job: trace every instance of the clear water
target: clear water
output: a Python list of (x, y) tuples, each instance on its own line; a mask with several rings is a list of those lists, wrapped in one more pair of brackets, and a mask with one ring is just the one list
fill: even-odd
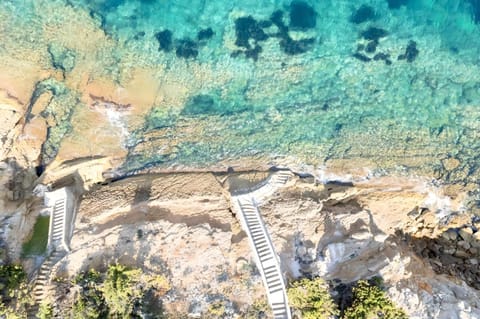
[[(233, 1), (99, 0), (19, 0), (1, 2), (0, 10), (7, 19), (4, 36), (16, 38), (15, 45), (40, 50), (57, 41), (55, 34), (43, 35), (41, 29), (83, 19), (95, 21), (96, 26), (104, 31), (115, 44), (95, 53), (95, 71), (121, 84), (133, 67), (143, 67), (158, 75), (159, 83), (183, 88), (177, 92), (181, 102), (167, 99), (153, 104), (140, 125), (128, 122), (129, 136), (125, 143), (129, 151), (123, 169), (132, 170), (151, 165), (171, 165), (204, 166), (245, 157), (265, 157), (292, 156), (303, 162), (321, 163), (329, 159), (366, 159), (382, 168), (400, 167), (421, 171), (450, 182), (475, 183), (480, 176), (477, 161), (480, 142), (477, 137), (480, 130), (480, 4), (475, 0), (444, 0), (294, 1), (258, 0)], [(50, 135), (49, 157), (67, 133), (71, 117), (65, 116), (63, 127)], [(62, 93), (69, 101), (82, 94), (70, 86), (70, 94)], [(77, 60), (90, 58), (81, 52), (74, 52)], [(445, 164), (450, 157), (459, 161), (451, 167)], [(56, 67), (63, 67), (60, 51)], [(64, 17), (61, 12), (73, 12), (77, 15)], [(26, 31), (32, 39), (26, 40)]]

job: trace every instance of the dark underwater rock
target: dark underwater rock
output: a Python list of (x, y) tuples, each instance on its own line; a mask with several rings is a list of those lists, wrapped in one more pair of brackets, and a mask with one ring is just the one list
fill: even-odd
[(176, 56), (188, 59), (189, 58), (194, 58), (198, 56), (198, 44), (190, 39), (186, 38), (186, 39), (179, 40), (176, 44)]
[(370, 62), (371, 60), (372, 59), (367, 56), (361, 53), (357, 52), (352, 55), (352, 56), (357, 59), (363, 62)]
[(282, 38), (288, 36), (288, 28), (285, 24), (283, 20), (283, 11), (279, 10), (275, 10), (270, 17), (270, 21), (275, 25), (276, 25), (279, 30), (279, 34), (275, 36)]
[(155, 37), (159, 43), (159, 51), (162, 51), (169, 52), (172, 50), (173, 46), (173, 35), (171, 31), (167, 29), (162, 31), (155, 34)]
[(379, 28), (373, 27), (371, 27), (361, 33), (361, 36), (366, 39), (369, 40), (378, 41), (380, 38), (385, 37), (389, 34), (388, 33), (386, 30)]
[(243, 50), (236, 50), (231, 53), (230, 56), (235, 58), (240, 56), (240, 55), (244, 54), (246, 58), (250, 58), (254, 60), (255, 61), (257, 61), (260, 53), (263, 51), (262, 47), (257, 44), (253, 49)]
[(474, 22), (478, 24), (479, 22), (480, 24), (480, 0), (469, 0), (473, 17)]
[(181, 114), (189, 116), (214, 115), (225, 115), (238, 114), (239, 112), (243, 112), (249, 109), (249, 106), (241, 103), (235, 103), (233, 104), (228, 101), (223, 100), (220, 96), (219, 92), (212, 92), (208, 94), (201, 94), (195, 95), (189, 98), (186, 103), (184, 108), (181, 113)]
[(374, 41), (370, 41), (365, 48), (365, 52), (369, 53), (373, 53), (375, 52), (378, 45), (378, 41), (376, 40), (372, 40)]
[(255, 61), (259, 60), (258, 59), (259, 54), (262, 52), (262, 47), (258, 45), (257, 44), (254, 48), (249, 50), (245, 51), (245, 55), (247, 58), (251, 58)]
[(48, 46), (47, 50), (50, 55), (52, 64), (55, 69), (61, 70), (64, 72), (68, 72), (72, 71), (75, 66), (76, 55), (74, 51), (66, 48), (62, 46), (53, 43)]
[(390, 55), (389, 54), (381, 53), (377, 53), (373, 58), (373, 60), (377, 61), (380, 60), (384, 60), (386, 65), (391, 65), (392, 63), (390, 59)]
[(375, 61), (380, 60), (384, 60), (388, 58), (389, 58), (389, 54), (381, 53), (377, 53), (373, 58)]
[(294, 28), (304, 29), (308, 29), (316, 27), (316, 18), (317, 14), (314, 9), (310, 5), (303, 1), (293, 1), (290, 6), (290, 26)]
[(368, 21), (374, 20), (375, 18), (375, 13), (374, 9), (370, 6), (364, 4), (364, 5), (360, 6), (352, 15), (350, 18), (350, 22), (354, 23), (355, 24), (359, 24)]
[(283, 11), (281, 10), (277, 10), (273, 12), (270, 17), (270, 21), (278, 27), (285, 27), (285, 24), (283, 20)]
[(272, 26), (273, 25), (272, 21), (268, 20), (263, 20), (258, 22), (258, 26), (262, 28), (268, 28)]
[(268, 40), (268, 36), (259, 25), (257, 21), (250, 16), (242, 17), (235, 20), (236, 39), (235, 44), (240, 47), (243, 47), (251, 50), (251, 46), (248, 39), (252, 39), (256, 41), (256, 42)]
[(208, 114), (212, 114), (216, 113), (216, 107), (214, 98), (212, 96), (205, 94), (200, 94), (194, 96), (189, 99), (184, 108), (182, 112), (184, 114), (191, 115)]
[[(245, 50), (237, 50), (231, 53), (231, 57), (237, 57), (244, 53), (246, 58), (250, 58), (257, 62), (260, 53), (262, 52), (262, 48), (258, 43), (266, 40), (270, 37), (275, 37), (280, 39), (280, 47), (283, 52), (289, 55), (294, 55), (304, 53), (311, 49), (315, 41), (314, 37), (300, 40), (293, 40), (288, 33), (289, 28), (285, 25), (283, 17), (283, 11), (277, 10), (272, 13), (269, 20), (264, 20), (257, 22), (254, 18), (250, 16), (238, 18), (235, 22), (236, 38), (235, 44), (240, 47), (247, 49)], [(309, 28), (315, 25), (316, 14), (311, 7), (304, 2), (300, 1), (293, 1), (291, 7), (294, 18), (301, 19), (296, 15), (306, 14), (306, 20), (299, 21), (295, 22), (297, 27), (302, 29)], [(278, 29), (278, 33), (272, 34), (268, 34), (264, 32), (263, 28), (269, 28), (274, 24)], [(314, 18), (312, 23), (312, 15)]]
[(391, 9), (397, 9), (401, 7), (402, 6), (407, 5), (408, 1), (409, 0), (387, 0), (388, 6)]
[(233, 51), (230, 55), (231, 57), (236, 58), (242, 54), (243, 53), (245, 52), (241, 50), (237, 50)]
[(289, 55), (295, 55), (304, 53), (311, 49), (313, 45), (315, 40), (314, 38), (310, 38), (299, 40), (294, 40), (290, 37), (289, 36), (284, 38), (280, 41), (280, 46), (284, 53), (288, 54)]
[(412, 40), (410, 40), (407, 46), (406, 50), (404, 54), (398, 56), (398, 60), (402, 60), (406, 59), (409, 63), (413, 62), (415, 60), (419, 53), (419, 51), (416, 47), (416, 42)]
[(197, 39), (200, 41), (203, 40), (207, 40), (211, 38), (212, 38), (215, 33), (213, 32), (212, 28), (208, 27), (210, 28), (203, 29), (199, 31), (197, 35)]

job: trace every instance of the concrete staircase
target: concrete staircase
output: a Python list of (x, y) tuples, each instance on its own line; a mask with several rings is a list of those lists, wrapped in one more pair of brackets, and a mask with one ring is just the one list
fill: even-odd
[(275, 252), (274, 247), (260, 213), (257, 202), (270, 196), (281, 186), (285, 185), (292, 176), (291, 171), (279, 171), (271, 176), (261, 187), (256, 189), (249, 193), (236, 196), (232, 196), (234, 207), (238, 213), (237, 215), (248, 237), (255, 256), (257, 260), (257, 265), (261, 275), (263, 283), (266, 288), (268, 300), (273, 312), (274, 319), (290, 319), (291, 315), (286, 292), (286, 287), (280, 266), (280, 262)]
[(274, 173), (263, 183), (259, 184), (262, 186), (253, 189), (249, 192), (243, 195), (249, 195), (254, 198), (258, 203), (271, 196), (281, 187), (285, 186), (285, 185), (290, 179), (293, 175), (291, 171), (287, 170), (282, 170)]
[(236, 200), (242, 213), (241, 217), (244, 221), (244, 225), (257, 259), (257, 265), (260, 271), (266, 289), (269, 302), (272, 308), (275, 319), (287, 319), (291, 318), (290, 311), (286, 294), (286, 290), (284, 281), (276, 254), (272, 243), (253, 198), (246, 196), (242, 196)]
[(33, 286), (32, 295), (33, 293), (34, 304), (28, 310), (27, 317), (33, 319), (38, 317), (36, 315), (38, 311), (39, 306), (44, 299), (46, 294), (45, 288), (48, 283), (50, 279), (50, 273), (53, 266), (66, 255), (67, 252), (63, 250), (53, 251), (50, 256), (46, 259), (38, 271)]
[(70, 213), (67, 208), (68, 200), (66, 193), (60, 189), (60, 190), (47, 194), (49, 204), (53, 204), (50, 209), (49, 238), (48, 236), (47, 252), (48, 256), (42, 264), (40, 268), (34, 277), (32, 294), (35, 304), (28, 309), (27, 318), (35, 318), (39, 308), (39, 306), (46, 296), (46, 292), (45, 288), (50, 280), (50, 274), (54, 265), (68, 253), (69, 249), (66, 243), (67, 232), (66, 231), (67, 214)]
[(65, 197), (61, 197), (56, 199), (52, 211), (50, 219), (50, 229), (48, 235), (48, 247), (51, 248), (63, 245), (63, 240), (65, 231), (66, 199)]

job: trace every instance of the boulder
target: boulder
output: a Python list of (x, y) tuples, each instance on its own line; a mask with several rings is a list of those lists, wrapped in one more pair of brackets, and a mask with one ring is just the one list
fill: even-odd
[(472, 241), (473, 229), (472, 231), (471, 227), (464, 227), (459, 230), (459, 234), (462, 238), (465, 241), (470, 242)]

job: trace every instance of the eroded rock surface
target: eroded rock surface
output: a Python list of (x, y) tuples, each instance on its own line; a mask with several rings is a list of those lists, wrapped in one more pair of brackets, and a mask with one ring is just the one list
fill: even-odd
[[(469, 276), (475, 275), (473, 256), (459, 257), (457, 250), (472, 254), (478, 235), (475, 223), (468, 227), (464, 223), (472, 218), (458, 210), (456, 217), (445, 220), (443, 197), (432, 200), (433, 188), (402, 177), (379, 177), (363, 182), (332, 182), (318, 185), (313, 178), (298, 178), (288, 187), (280, 190), (260, 207), (286, 275), (290, 280), (304, 275), (321, 276), (336, 285), (349, 283), (374, 276), (382, 276), (390, 297), (413, 318), (476, 318), (480, 315), (479, 292)], [(174, 287), (163, 302), (168, 312), (201, 315), (206, 313), (213, 299), (221, 298), (230, 309), (229, 316), (245, 314), (254, 300), (265, 297), (264, 287), (254, 265), (246, 237), (230, 210), (228, 189), (234, 187), (249, 187), (267, 175), (260, 173), (232, 176), (206, 173), (145, 175), (123, 180), (101, 187), (85, 195), (81, 204), (72, 241), (72, 253), (56, 266), (55, 276), (73, 276), (78, 272), (92, 267), (101, 268), (109, 263), (118, 262), (141, 268), (148, 272), (165, 274)], [(442, 249), (451, 249), (446, 244), (433, 255), (429, 250), (446, 236), (455, 250), (449, 253)], [(449, 273), (451, 258), (458, 258), (463, 266)], [(417, 244), (428, 236), (434, 244)], [(458, 209), (457, 203), (451, 201), (448, 209)], [(459, 271), (464, 271), (467, 275), (461, 276)]]

